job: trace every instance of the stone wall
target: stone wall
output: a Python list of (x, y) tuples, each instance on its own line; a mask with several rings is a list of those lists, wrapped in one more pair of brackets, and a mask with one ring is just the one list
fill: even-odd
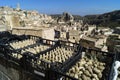
[(5, 16), (7, 23), (7, 25), (11, 27), (11, 28), (15, 27), (19, 27), (20, 26), (19, 17), (11, 15), (7, 15)]
[(86, 48), (90, 48), (94, 49), (95, 47), (95, 42), (86, 40), (85, 39), (81, 39), (80, 41), (80, 45)]
[(42, 36), (40, 37), (47, 39), (54, 40), (55, 34), (55, 33), (54, 29), (50, 28), (46, 29), (42, 29)]
[(12, 33), (13, 34), (21, 35), (25, 34), (26, 35), (30, 35), (42, 37), (42, 30), (38, 30), (28, 29), (17, 29), (13, 28)]
[(50, 28), (52, 29), (49, 28), (45, 29), (47, 28), (39, 29), (32, 29), (26, 28), (28, 29), (20, 28), (22, 29), (18, 28), (13, 28), (12, 33), (12, 34), (23, 35), (23, 34), (28, 35), (38, 36), (46, 39), (53, 40), (54, 40), (55, 34), (55, 33), (54, 29)]

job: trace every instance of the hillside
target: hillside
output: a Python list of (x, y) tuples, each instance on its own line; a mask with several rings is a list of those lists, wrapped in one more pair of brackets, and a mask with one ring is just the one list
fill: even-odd
[(120, 10), (118, 10), (111, 12), (102, 14), (100, 15), (88, 15), (84, 16), (84, 20), (90, 24), (96, 24), (97, 26), (101, 26), (113, 28), (120, 26)]

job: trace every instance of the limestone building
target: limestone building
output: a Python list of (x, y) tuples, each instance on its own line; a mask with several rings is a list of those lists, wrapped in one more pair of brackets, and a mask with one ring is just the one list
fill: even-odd
[(47, 39), (54, 40), (55, 34), (55, 32), (53, 28), (38, 28), (30, 27), (32, 28), (28, 27), (16, 27), (18, 28), (13, 28), (12, 33), (14, 34), (21, 35), (25, 34), (26, 35), (30, 35), (37, 36)]
[(69, 41), (74, 42), (79, 42), (80, 38), (80, 34), (78, 30), (70, 30), (68, 33)]
[(7, 25), (11, 27), (11, 31), (12, 29), (12, 28), (16, 27), (20, 27), (19, 17), (18, 16), (10, 15), (5, 15), (6, 23)]

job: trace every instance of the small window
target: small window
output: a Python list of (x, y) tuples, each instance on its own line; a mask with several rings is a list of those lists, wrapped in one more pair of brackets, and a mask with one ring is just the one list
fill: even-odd
[(75, 37), (72, 38), (75, 39)]

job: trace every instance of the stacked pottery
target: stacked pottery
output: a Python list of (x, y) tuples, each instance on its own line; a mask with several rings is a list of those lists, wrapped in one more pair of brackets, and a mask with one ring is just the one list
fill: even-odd
[(71, 76), (72, 77), (76, 78), (80, 80), (100, 80), (102, 77), (102, 73), (105, 68), (105, 63), (93, 60), (90, 59), (86, 57), (85, 57), (80, 60), (71, 68), (70, 69), (67, 73), (67, 75)]

